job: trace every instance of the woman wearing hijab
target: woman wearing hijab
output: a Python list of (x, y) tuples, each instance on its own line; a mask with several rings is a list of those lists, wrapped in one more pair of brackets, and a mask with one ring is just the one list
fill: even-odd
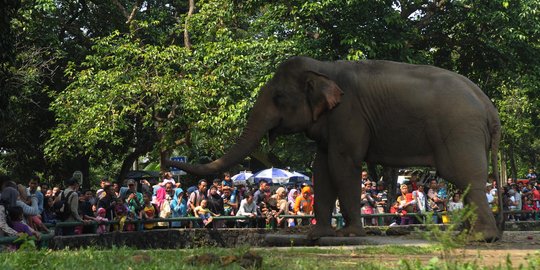
[(279, 210), (275, 213), (274, 217), (276, 218), (277, 224), (278, 227), (282, 227), (284, 226), (283, 217), (278, 217), (281, 215), (288, 215), (289, 213), (287, 195), (286, 189), (283, 187), (279, 187), (276, 191), (276, 192), (271, 198), (276, 200), (277, 204), (277, 209)]
[(9, 226), (7, 222), (7, 210), (11, 207), (16, 206), (17, 196), (18, 198), (18, 192), (15, 188), (9, 187), (5, 187), (2, 191), (0, 199), (0, 236), (15, 236), (19, 233)]
[[(289, 212), (292, 212), (296, 201), (296, 197), (298, 196), (298, 190), (293, 188), (293, 189), (290, 190), (287, 197), (288, 207)], [(296, 223), (295, 219), (291, 218), (289, 218), (288, 221), (288, 226), (291, 227), (295, 227)]]
[[(170, 207), (171, 207), (172, 214), (172, 218), (183, 217), (187, 216), (187, 200), (185, 199), (184, 192), (182, 188), (176, 188), (175, 191)], [(172, 222), (171, 226), (174, 227), (182, 227), (182, 222), (180, 221), (174, 221), (176, 222)]]

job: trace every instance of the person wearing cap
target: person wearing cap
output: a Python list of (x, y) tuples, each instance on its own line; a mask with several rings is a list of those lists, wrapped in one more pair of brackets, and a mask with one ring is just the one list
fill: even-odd
[(176, 182), (172, 176), (172, 173), (168, 172), (165, 172), (163, 176), (163, 180), (160, 185), (163, 187), (168, 183), (172, 183), (174, 187), (176, 184)]
[(487, 184), (486, 182), (486, 197), (488, 204), (491, 209), (493, 209), (494, 203), (497, 203), (494, 200), (494, 196), (491, 194), (492, 184), (488, 182)]
[(136, 217), (139, 215), (139, 211), (143, 208), (144, 202), (142, 193), (138, 192), (137, 189), (137, 182), (133, 179), (129, 179), (128, 178), (127, 183), (128, 188), (125, 194), (125, 201), (128, 208), (130, 212), (134, 214)]
[(96, 191), (96, 198), (99, 199), (100, 199), (105, 196), (105, 186), (109, 185), (111, 184), (109, 180), (105, 178), (100, 180), (100, 186), (101, 188)]

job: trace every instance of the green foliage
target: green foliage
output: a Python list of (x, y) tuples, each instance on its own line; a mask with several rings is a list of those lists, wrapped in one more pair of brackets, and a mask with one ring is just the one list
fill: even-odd
[(18, 251), (35, 251), (37, 250), (36, 243), (36, 237), (34, 236), (29, 236), (28, 234), (24, 233), (18, 237), (14, 242), (15, 244), (19, 244), (20, 245)]
[[(453, 211), (450, 211), (439, 213), (448, 217), (449, 221), (444, 228), (438, 225), (433, 223), (433, 212), (428, 212), (425, 218), (424, 224), (428, 227), (428, 231), (422, 233), (426, 239), (440, 243), (441, 249), (442, 259), (447, 262), (456, 262), (454, 261), (460, 257), (456, 256), (460, 249), (464, 249), (469, 244), (474, 241), (479, 241), (483, 240), (482, 233), (474, 233), (474, 224), (476, 224), (477, 219), (476, 212), (477, 206), (468, 203), (464, 208)], [(467, 196), (469, 189), (468, 187), (463, 193), (463, 197)]]
[[(370, 247), (376, 257), (369, 257), (363, 248), (354, 249), (344, 248), (297, 248), (284, 250), (268, 248), (262, 249), (234, 248), (203, 248), (176, 250), (135, 250), (127, 248), (114, 248), (110, 250), (103, 250), (94, 248), (75, 250), (62, 250), (58, 251), (44, 250), (10, 253), (0, 253), (0, 268), (5, 269), (30, 269), (35, 268), (74, 269), (83, 265), (87, 269), (106, 269), (119, 267), (129, 269), (202, 269), (243, 269), (237, 261), (225, 266), (218, 261), (220, 257), (231, 256), (240, 256), (250, 250), (263, 257), (262, 269), (290, 268), (297, 269), (400, 269), (408, 270), (413, 269), (512, 269), (518, 266), (514, 266), (508, 257), (507, 264), (496, 267), (484, 267), (481, 262), (464, 260), (448, 261), (442, 260), (435, 256), (426, 262), (411, 258), (414, 254), (402, 252), (406, 250), (422, 249), (425, 255), (433, 254), (426, 248), (411, 246), (405, 250), (402, 245), (390, 248), (381, 246), (379, 247)], [(193, 266), (190, 260), (193, 255), (212, 254), (219, 258), (208, 263), (198, 262)], [(537, 269), (540, 263), (536, 257), (532, 256), (527, 265), (519, 266), (520, 269)], [(408, 259), (402, 259), (397, 263), (390, 262), (388, 257), (408, 256)]]
[[(534, 0), (502, 1), (461, 0), (457, 1), (403, 1), (335, 0), (313, 1), (208, 0), (196, 1), (195, 12), (188, 18), (188, 1), (145, 1), (143, 6), (134, 8), (137, 1), (80, 2), (40, 0), (9, 3), (1, 22), (11, 27), (2, 29), (2, 94), (0, 98), (0, 125), (7, 128), (0, 129), (0, 169), (13, 173), (24, 179), (34, 173), (49, 174), (70, 173), (85, 163), (91, 163), (93, 173), (115, 174), (133, 156), (149, 156), (154, 162), (160, 150), (169, 149), (188, 156), (193, 161), (217, 158), (232, 144), (241, 131), (260, 87), (269, 79), (278, 64), (292, 55), (305, 55), (324, 60), (384, 59), (434, 65), (453, 70), (470, 78), (490, 96), (501, 112), (504, 131), (502, 151), (514, 174), (521, 174), (540, 159), (540, 117), (533, 112), (539, 111), (540, 45), (540, 3)], [(273, 157), (275, 162), (301, 170), (308, 170), (313, 157), (313, 143), (300, 136), (282, 138), (272, 147), (263, 144), (262, 152)], [(184, 45), (184, 30), (187, 30), (191, 46)]]

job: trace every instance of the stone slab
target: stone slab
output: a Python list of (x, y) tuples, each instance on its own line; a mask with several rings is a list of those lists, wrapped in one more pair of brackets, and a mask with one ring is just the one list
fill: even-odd
[(358, 237), (322, 237), (316, 240), (308, 239), (306, 235), (289, 235), (269, 234), (265, 236), (265, 246), (285, 247), (289, 246), (293, 247), (306, 246), (352, 246), (375, 245), (385, 245), (400, 244), (419, 245), (428, 244), (428, 242), (422, 239), (418, 239), (401, 237), (372, 236)]

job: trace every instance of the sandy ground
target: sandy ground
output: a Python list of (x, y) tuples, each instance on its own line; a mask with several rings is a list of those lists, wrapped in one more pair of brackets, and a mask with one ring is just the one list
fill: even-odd
[[(385, 263), (389, 266), (397, 265), (401, 259), (413, 260), (417, 260), (425, 264), (434, 257), (441, 259), (474, 262), (487, 267), (506, 266), (508, 257), (511, 260), (512, 268), (519, 268), (520, 264), (527, 267), (528, 263), (527, 259), (540, 258), (540, 232), (532, 231), (528, 232), (505, 232), (501, 241), (494, 243), (475, 243), (463, 248), (456, 249), (446, 254), (441, 251), (435, 251), (430, 254), (423, 254), (419, 255), (414, 253), (397, 255), (385, 254), (363, 254), (360, 249), (374, 245), (399, 245), (404, 247), (404, 249), (414, 249), (415, 246), (431, 246), (432, 243), (414, 236), (368, 236), (364, 238), (367, 242), (373, 243), (366, 245), (344, 246), (334, 246), (318, 247), (322, 249), (350, 249), (352, 253), (346, 253), (341, 255), (331, 254), (316, 254), (316, 258), (324, 260), (333, 260), (338, 264), (336, 268), (348, 268), (363, 262)], [(276, 249), (291, 249), (291, 247), (275, 248)]]

